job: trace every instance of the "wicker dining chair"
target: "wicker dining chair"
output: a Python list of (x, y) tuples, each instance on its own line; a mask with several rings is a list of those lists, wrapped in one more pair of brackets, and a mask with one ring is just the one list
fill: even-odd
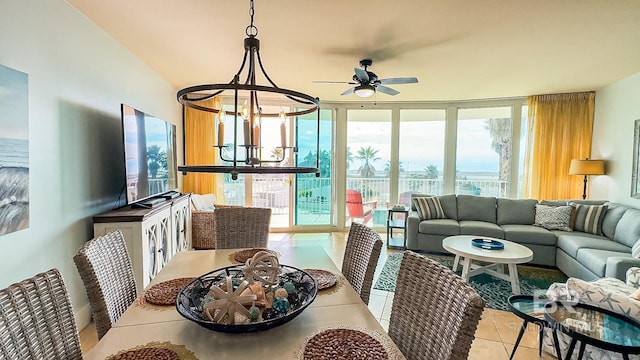
[(403, 255), (398, 275), (388, 332), (389, 335), (408, 360), (437, 359), (467, 359), (485, 303), (478, 293), (449, 269), (422, 255), (406, 250)]
[(0, 359), (82, 359), (82, 355), (79, 336), (70, 299), (63, 278), (57, 269), (52, 269), (0, 290)]
[(380, 237), (376, 232), (364, 225), (357, 223), (352, 223), (348, 235), (342, 267), (342, 273), (360, 296), (364, 303), (368, 305), (373, 278), (382, 247), (382, 241)]
[(74, 257), (74, 261), (84, 284), (89, 300), (99, 339), (103, 337), (111, 327), (134, 301), (137, 296), (137, 289), (131, 262), (123, 234), (119, 229), (88, 241), (77, 253)]
[(213, 232), (215, 239), (215, 248), (220, 249), (245, 248), (266, 248), (268, 243), (270, 222), (272, 209), (268, 208), (244, 207), (230, 207), (226, 208), (215, 209), (213, 220)]
[(216, 215), (214, 215), (216, 209), (217, 210), (228, 208), (241, 208), (241, 206), (233, 205), (226, 205), (214, 204), (215, 211), (206, 210), (192, 210), (191, 217), (191, 241), (193, 249), (216, 249), (216, 239), (214, 231), (214, 223)]

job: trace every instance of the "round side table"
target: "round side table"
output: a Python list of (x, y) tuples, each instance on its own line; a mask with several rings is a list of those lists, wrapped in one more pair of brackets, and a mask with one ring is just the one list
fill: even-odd
[[(551, 325), (545, 320), (544, 313), (545, 305), (551, 300), (535, 298), (529, 295), (513, 295), (508, 298), (508, 304), (511, 311), (513, 313), (524, 320), (519, 333), (510, 357), (511, 360), (514, 356), (528, 323), (533, 323), (539, 326), (539, 358), (542, 354), (542, 347), (543, 331), (545, 327), (553, 330)], [(553, 336), (554, 344), (557, 354), (560, 354), (559, 344), (555, 330), (554, 329)]]

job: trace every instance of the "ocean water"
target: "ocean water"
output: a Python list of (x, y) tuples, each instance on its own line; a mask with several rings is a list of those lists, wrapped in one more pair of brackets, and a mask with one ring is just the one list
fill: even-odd
[(0, 166), (29, 167), (29, 141), (24, 139), (4, 138), (0, 138)]

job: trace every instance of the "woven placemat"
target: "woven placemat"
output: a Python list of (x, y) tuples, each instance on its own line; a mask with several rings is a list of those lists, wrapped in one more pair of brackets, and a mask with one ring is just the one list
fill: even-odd
[(186, 285), (196, 278), (178, 278), (159, 283), (152, 286), (145, 290), (144, 295), (143, 295), (146, 302), (154, 305), (165, 306), (170, 306), (175, 305), (175, 301), (178, 294)]
[(246, 261), (250, 259), (257, 253), (261, 251), (266, 251), (278, 257), (281, 255), (276, 251), (264, 248), (250, 248), (252, 249), (247, 249), (234, 252), (229, 255), (229, 261), (233, 263), (233, 262), (238, 263), (246, 263)]
[(341, 327), (322, 330), (307, 338), (300, 351), (297, 352), (295, 358), (306, 360), (335, 359), (336, 360), (384, 360), (397, 358), (397, 352), (392, 352), (391, 357), (389, 352), (387, 342), (381, 335), (370, 330), (345, 327)]
[(316, 281), (318, 290), (323, 290), (335, 286), (338, 280), (338, 276), (335, 274), (329, 271), (321, 269), (305, 269), (303, 270), (313, 277)]
[(125, 350), (119, 352), (106, 358), (106, 360), (197, 360), (194, 353), (186, 348), (184, 345), (176, 345), (169, 342), (150, 342), (150, 343)]

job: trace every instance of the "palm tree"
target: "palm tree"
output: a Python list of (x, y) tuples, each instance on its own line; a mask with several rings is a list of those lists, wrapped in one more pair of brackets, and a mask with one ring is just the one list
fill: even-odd
[(428, 179), (432, 179), (437, 180), (439, 176), (439, 172), (437, 166), (432, 164), (430, 164), (424, 169), (425, 171), (425, 178)]
[[(386, 165), (385, 163), (385, 167), (384, 171), (386, 176), (390, 176), (391, 166), (391, 161), (387, 161)], [(402, 165), (402, 164), (401, 160), (398, 164), (399, 169), (399, 173), (403, 173), (405, 170)]]
[(358, 155), (354, 158), (364, 161), (364, 163), (359, 169), (361, 177), (375, 177), (375, 169), (372, 163), (381, 159), (377, 155), (379, 150), (371, 148), (371, 145), (366, 148), (362, 147), (358, 150)]
[(346, 156), (346, 170), (349, 170), (351, 164), (354, 160), (354, 157), (349, 147), (347, 147)]
[(167, 168), (166, 157), (166, 153), (162, 151), (158, 145), (150, 145), (147, 149), (148, 168), (152, 178), (156, 178), (157, 173), (160, 168), (165, 169)]
[(487, 124), (485, 124), (485, 129), (489, 130), (492, 142), (491, 145), (494, 151), (500, 156), (499, 169), (499, 180), (504, 181), (509, 180), (511, 150), (512, 128), (511, 118), (497, 118), (495, 119), (488, 119)]

